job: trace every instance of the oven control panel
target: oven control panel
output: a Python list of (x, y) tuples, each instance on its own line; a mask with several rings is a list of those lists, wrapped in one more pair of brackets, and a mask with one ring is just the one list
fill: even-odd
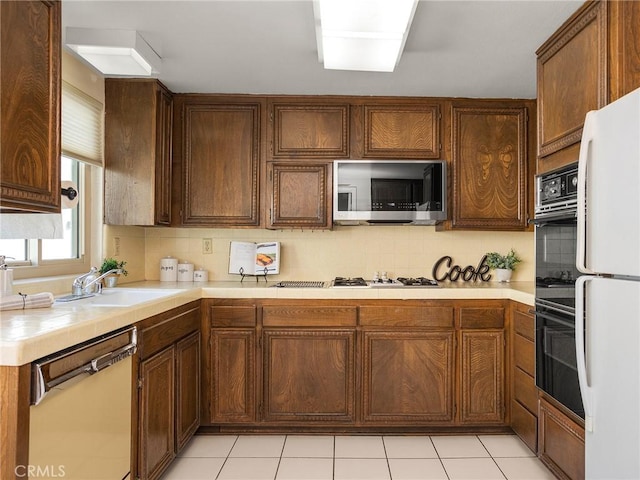
[(537, 186), (536, 197), (536, 215), (547, 213), (550, 209), (559, 208), (565, 209), (576, 203), (577, 191), (577, 165), (573, 164), (558, 170), (540, 175), (536, 177)]

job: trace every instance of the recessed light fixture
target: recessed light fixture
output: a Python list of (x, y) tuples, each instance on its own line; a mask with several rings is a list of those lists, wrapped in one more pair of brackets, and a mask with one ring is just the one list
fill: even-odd
[(316, 32), (319, 61), (323, 62), (326, 69), (392, 72), (400, 59), (417, 5), (418, 0), (314, 0), (314, 14), (316, 21)]
[(66, 45), (105, 75), (126, 76), (154, 76), (160, 73), (161, 58), (136, 30), (113, 30), (67, 27), (65, 41)]

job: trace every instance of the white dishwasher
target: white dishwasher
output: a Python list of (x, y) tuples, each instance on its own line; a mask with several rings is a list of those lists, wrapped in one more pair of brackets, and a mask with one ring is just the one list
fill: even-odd
[(30, 408), (30, 432), (28, 478), (63, 478), (67, 480), (120, 480), (129, 478), (131, 458), (131, 439), (132, 365), (131, 356), (135, 353), (137, 341), (136, 327), (128, 327), (82, 343), (36, 361), (32, 363), (32, 404)]

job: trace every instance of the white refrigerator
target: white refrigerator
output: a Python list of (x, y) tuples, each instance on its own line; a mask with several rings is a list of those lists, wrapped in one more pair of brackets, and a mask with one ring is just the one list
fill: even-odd
[(587, 114), (582, 139), (578, 169), (578, 238), (576, 265), (582, 275), (576, 280), (576, 345), (580, 386), (585, 411), (586, 479), (640, 479), (640, 88), (601, 109)]

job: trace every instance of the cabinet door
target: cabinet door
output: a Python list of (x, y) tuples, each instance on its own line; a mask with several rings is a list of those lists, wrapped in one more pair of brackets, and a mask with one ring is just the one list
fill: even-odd
[(415, 424), (425, 422), (449, 423), (453, 421), (454, 387), (454, 364), (453, 355), (454, 334), (453, 330), (446, 332), (405, 332), (365, 331), (363, 346), (363, 421), (368, 422)]
[(608, 87), (607, 74), (607, 2), (594, 2), (586, 4), (547, 41), (537, 52), (538, 150), (538, 174), (576, 161), (578, 144), (581, 138), (584, 119), (587, 112), (603, 107), (607, 102)]
[(452, 228), (496, 230), (523, 230), (527, 228), (527, 195), (526, 186), (527, 164), (527, 112), (526, 108), (502, 108), (453, 106), (453, 205)]
[(329, 228), (331, 224), (331, 214), (330, 189), (331, 181), (329, 164), (295, 164), (273, 163), (269, 162), (268, 168), (270, 204), (269, 211), (268, 228), (287, 228), (291, 227), (312, 228)]
[(608, 1), (609, 42), (610, 93), (609, 98), (610, 103), (640, 87), (640, 37), (637, 33), (638, 25), (640, 25), (640, 2), (634, 1)]
[(354, 369), (355, 331), (350, 331), (314, 329), (296, 330), (265, 329), (263, 334), (264, 342), (264, 364), (263, 368), (264, 382), (264, 420), (268, 422), (310, 422), (354, 422)]
[(349, 105), (344, 104), (328, 105), (302, 104), (281, 104), (275, 103), (272, 107), (271, 117), (272, 139), (272, 158), (303, 158), (307, 157), (318, 158), (322, 157), (339, 158), (349, 158)]
[(364, 105), (364, 138), (365, 142), (363, 156), (368, 158), (439, 159), (441, 147), (440, 140), (440, 108), (438, 104), (418, 105)]
[(255, 385), (256, 381), (255, 358), (255, 329), (219, 329), (215, 328), (211, 330), (210, 348), (211, 356), (210, 401), (211, 423), (250, 423), (256, 420), (256, 404)]
[(177, 343), (176, 348), (176, 410), (176, 451), (179, 452), (186, 444), (200, 425), (200, 332), (195, 332)]
[(1, 134), (0, 151), (0, 209), (5, 210), (20, 210), (51, 213), (60, 212), (61, 201), (60, 172), (60, 93), (61, 1), (11, 1), (0, 3), (0, 55), (1, 59), (0, 80), (2, 87), (0, 91), (0, 130)]
[(183, 179), (182, 224), (193, 226), (258, 226), (260, 222), (259, 215), (259, 191), (258, 187), (260, 151), (259, 146), (261, 105), (257, 103), (231, 103), (223, 104), (193, 103), (185, 102), (182, 113), (183, 149), (182, 175)]
[(461, 335), (461, 404), (460, 421), (464, 423), (485, 424), (504, 423), (504, 334), (502, 330), (497, 331), (484, 331), (462, 330)]
[(155, 80), (125, 79), (105, 79), (105, 223), (117, 225), (169, 225), (171, 220), (171, 150), (172, 98), (169, 92)]
[(175, 346), (167, 348), (140, 364), (141, 389), (139, 391), (139, 420), (138, 443), (139, 447), (138, 474), (142, 480), (158, 478), (175, 456)]

